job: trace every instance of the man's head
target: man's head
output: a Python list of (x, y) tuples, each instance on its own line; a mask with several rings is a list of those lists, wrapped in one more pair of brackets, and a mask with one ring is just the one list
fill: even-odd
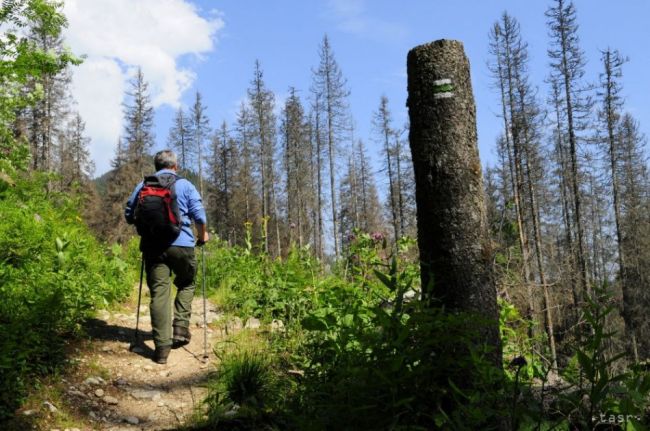
[(163, 169), (169, 169), (176, 170), (177, 164), (177, 159), (176, 155), (173, 151), (169, 150), (163, 150), (158, 152), (157, 152), (154, 158), (154, 162), (156, 171)]

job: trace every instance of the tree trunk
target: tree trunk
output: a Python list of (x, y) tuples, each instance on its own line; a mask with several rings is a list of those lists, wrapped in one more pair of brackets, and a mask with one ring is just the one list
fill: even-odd
[(384, 137), (384, 148), (386, 155), (386, 166), (388, 174), (389, 184), (389, 194), (391, 214), (393, 231), (394, 231), (394, 240), (396, 244), (399, 237), (397, 214), (394, 183), (394, 177), (392, 169), (392, 164), (390, 152), (390, 131), (387, 125), (384, 122), (384, 127), (383, 131)]
[[(567, 173), (568, 169), (564, 146), (560, 101), (560, 93), (559, 84), (552, 82), (553, 98), (553, 106), (555, 114), (556, 132), (555, 152), (560, 171), (559, 174), (559, 187), (562, 204), (562, 217), (565, 228), (565, 237), (566, 245), (569, 251), (565, 257), (567, 265), (569, 269), (570, 282), (572, 293), (572, 313), (576, 324), (579, 319), (579, 313), (580, 295), (577, 280), (575, 276), (574, 262), (575, 256), (573, 233), (571, 222), (571, 212), (569, 198), (569, 187), (567, 181)], [(562, 251), (562, 246), (557, 248)]]
[(401, 146), (400, 137), (397, 132), (395, 135), (396, 140), (395, 145), (396, 154), (395, 156), (397, 175), (396, 181), (397, 179), (398, 206), (400, 234), (399, 236), (400, 238), (405, 235), (404, 217), (403, 187), (403, 183), (401, 167)]
[(335, 159), (334, 143), (332, 109), (328, 99), (327, 114), (328, 112), (328, 150), (329, 166), (331, 206), (332, 207), (334, 250), (335, 258), (338, 259), (339, 255), (338, 220), (337, 211), (336, 191), (335, 193), (336, 188), (334, 171)]
[(492, 254), (487, 223), (480, 161), (478, 156), (475, 106), (470, 79), (469, 64), (460, 41), (440, 40), (411, 49), (407, 59), (408, 83), (408, 106), (411, 126), (409, 136), (416, 183), (416, 195), (423, 295), (425, 300), (437, 299), (449, 310), (466, 311), (485, 318), (480, 343), (484, 342), (496, 347), (491, 358), (496, 366), (502, 365), (498, 324), (497, 296), (491, 263)]
[[(565, 73), (563, 78), (565, 102), (570, 151), (571, 186), (574, 200), (574, 218), (575, 228), (577, 235), (577, 244), (576, 248), (577, 256), (577, 262), (579, 266), (580, 274), (580, 281), (583, 293), (583, 297), (591, 297), (591, 289), (588, 275), (585, 254), (584, 237), (581, 203), (581, 195), (579, 181), (577, 145), (577, 141), (573, 115), (572, 92), (570, 76)], [(568, 70), (567, 47), (566, 33), (562, 32), (562, 60), (564, 71)]]
[(316, 112), (316, 137), (317, 177), (317, 187), (318, 229), (318, 254), (320, 259), (322, 260), (324, 256), (323, 237), (323, 220), (322, 209), (323, 205), (322, 190), (322, 148), (320, 122), (318, 110)]
[[(513, 87), (511, 72), (511, 66), (507, 65), (507, 74), (504, 70), (505, 65), (502, 62), (502, 56), (499, 49), (497, 53), (497, 69), (502, 108), (502, 113), (504, 124), (504, 137), (506, 148), (511, 187), (513, 195), (518, 232), (518, 237), (522, 258), (522, 267), (524, 282), (527, 293), (528, 308), (524, 315), (531, 321), (535, 319), (535, 306), (530, 279), (530, 274), (528, 262), (527, 243), (525, 236), (526, 231), (523, 224), (522, 209), (520, 194), (520, 175), (519, 171), (516, 167), (517, 159), (517, 144), (512, 142), (517, 129), (513, 127), (512, 123), (515, 110), (513, 96), (512, 97)], [(529, 325), (529, 337), (533, 338), (533, 325)], [(506, 93), (506, 83), (508, 87), (508, 91)], [(508, 116), (508, 109), (510, 109), (510, 116)], [(513, 146), (514, 150), (515, 155), (513, 155)]]
[(607, 136), (608, 152), (611, 170), (613, 206), (615, 219), (619, 272), (619, 276), (622, 284), (623, 300), (623, 311), (622, 315), (624, 320), (626, 332), (629, 337), (635, 363), (639, 363), (638, 350), (636, 344), (636, 332), (631, 317), (630, 308), (631, 298), (630, 288), (626, 270), (625, 255), (623, 249), (623, 239), (621, 223), (622, 218), (621, 214), (620, 191), (618, 180), (619, 173), (618, 166), (615, 129), (616, 125), (616, 115), (612, 92), (614, 87), (614, 80), (611, 53), (607, 50), (604, 61), (605, 65), (606, 86), (605, 103), (605, 110), (607, 129)]
[(368, 202), (366, 186), (367, 182), (365, 166), (366, 164), (363, 158), (364, 151), (363, 150), (362, 142), (359, 140), (359, 155), (360, 163), (361, 187), (362, 204), (363, 218), (364, 223), (361, 227), (366, 233), (369, 229), (368, 216)]
[[(538, 271), (539, 280), (543, 290), (543, 306), (545, 327), (548, 339), (551, 358), (551, 366), (553, 370), (557, 370), (557, 358), (556, 345), (553, 320), (551, 299), (544, 269), (541, 244), (542, 238), (540, 223), (539, 208), (537, 201), (537, 193), (533, 181), (532, 175), (533, 175), (528, 156), (525, 156), (525, 166), (528, 179), (527, 183), (528, 187), (528, 195), (531, 214), (531, 218), (533, 225), (533, 232), (534, 246)], [(528, 142), (528, 137), (525, 131), (526, 137), (526, 142)]]

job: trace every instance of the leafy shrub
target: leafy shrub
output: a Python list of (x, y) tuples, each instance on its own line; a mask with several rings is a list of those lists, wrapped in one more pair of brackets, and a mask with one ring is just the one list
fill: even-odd
[(248, 248), (230, 247), (216, 241), (206, 245), (206, 281), (210, 289), (219, 295), (221, 304), (229, 311), (244, 317), (253, 316), (266, 320), (279, 319), (288, 324), (300, 321), (319, 299), (315, 288), (316, 276), (315, 272), (319, 265), (305, 250), (292, 249), (285, 261), (273, 260), (265, 255), (254, 255)]
[(15, 185), (0, 196), (0, 307), (0, 385), (0, 420), (8, 416), (19, 403), (34, 376), (54, 370), (65, 358), (65, 340), (79, 331), (81, 321), (93, 312), (94, 307), (124, 298), (130, 293), (134, 280), (120, 246), (107, 250), (96, 241), (80, 218), (75, 199), (47, 190), (48, 177), (44, 175), (15, 178)]
[[(545, 345), (543, 335), (532, 338), (528, 335), (532, 326), (534, 326), (534, 322), (523, 318), (515, 306), (507, 301), (502, 299), (498, 299), (499, 311), (499, 323), (502, 345), (503, 361), (506, 366), (504, 369), (506, 373), (511, 380), (518, 378), (529, 382), (534, 378), (544, 378), (547, 374), (547, 368), (538, 355), (534, 354), (534, 346)], [(520, 360), (523, 365), (520, 367), (514, 367), (508, 366), (514, 362), (516, 365)]]
[(303, 321), (303, 328), (309, 332), (302, 354), (308, 359), (304, 380), (299, 388), (298, 415), (300, 429), (488, 429), (499, 415), (501, 371), (491, 366), (488, 357), (490, 349), (474, 345), (481, 323), (475, 317), (427, 307), (418, 300), (405, 301), (404, 294), (411, 289), (414, 278), (409, 265), (399, 272), (397, 258), (392, 258), (387, 274), (375, 270), (375, 277), (389, 293), (382, 297), (377, 289), (369, 297), (356, 295), (344, 290), (337, 290), (339, 301), (330, 303), (329, 307), (316, 310)]

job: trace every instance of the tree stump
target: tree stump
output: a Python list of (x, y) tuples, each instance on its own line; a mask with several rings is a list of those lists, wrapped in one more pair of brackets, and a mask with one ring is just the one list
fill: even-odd
[(495, 284), (492, 269), (490, 240), (486, 219), (482, 173), (477, 144), (476, 115), (468, 62), (461, 41), (439, 40), (412, 49), (407, 56), (408, 88), (408, 105), (410, 120), (409, 137), (416, 183), (417, 218), (423, 298), (433, 303), (438, 302), (449, 310), (472, 312), (486, 319), (487, 324), (483, 329), (484, 341), (496, 347), (495, 360), (500, 365), (500, 348)]

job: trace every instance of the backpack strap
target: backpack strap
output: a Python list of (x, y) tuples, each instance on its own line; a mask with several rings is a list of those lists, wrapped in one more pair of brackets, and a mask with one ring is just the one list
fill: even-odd
[(181, 178), (175, 174), (170, 172), (168, 174), (167, 172), (159, 175), (151, 175), (145, 176), (143, 182), (143, 186), (154, 185), (169, 189)]

